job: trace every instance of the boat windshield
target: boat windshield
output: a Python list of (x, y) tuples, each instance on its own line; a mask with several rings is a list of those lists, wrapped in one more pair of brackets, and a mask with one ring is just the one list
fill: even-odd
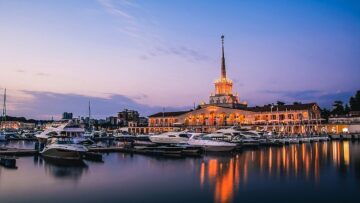
[(48, 143), (49, 144), (74, 144), (73, 140), (68, 138), (53, 138), (49, 140)]

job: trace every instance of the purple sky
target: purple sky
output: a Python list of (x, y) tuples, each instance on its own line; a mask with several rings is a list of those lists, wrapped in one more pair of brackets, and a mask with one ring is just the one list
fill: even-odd
[(298, 101), (307, 102), (314, 101), (327, 108), (336, 99), (347, 100), (360, 86), (359, 80), (360, 70), (360, 5), (358, 1), (275, 0), (207, 1), (132, 1), (128, 0), (60, 1), (0, 1), (0, 89), (8, 88), (8, 113), (12, 115), (48, 119), (52, 116), (56, 118), (64, 111), (72, 111), (77, 116), (86, 115), (88, 99), (92, 101), (95, 116), (102, 117), (113, 115), (124, 108), (134, 108), (146, 115), (159, 111), (164, 107), (168, 110), (185, 109), (191, 108), (194, 102), (208, 101), (208, 96), (214, 90), (213, 81), (220, 76), (220, 35), (225, 34), (225, 51), (228, 75), (234, 82), (234, 90), (239, 93), (241, 100), (246, 101), (252, 106), (270, 103), (280, 100), (288, 102)]

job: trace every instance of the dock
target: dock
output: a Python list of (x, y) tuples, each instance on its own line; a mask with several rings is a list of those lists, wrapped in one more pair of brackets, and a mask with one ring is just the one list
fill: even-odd
[(38, 153), (38, 151), (34, 149), (27, 149), (11, 148), (0, 148), (0, 156), (28, 156), (37, 155)]

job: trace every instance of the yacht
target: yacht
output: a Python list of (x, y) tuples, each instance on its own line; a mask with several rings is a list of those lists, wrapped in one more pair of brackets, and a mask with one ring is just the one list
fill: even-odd
[(87, 152), (88, 150), (85, 146), (77, 144), (74, 143), (72, 138), (68, 137), (52, 137), (48, 139), (47, 144), (43, 150), (39, 153), (45, 158), (47, 158), (55, 160), (62, 160), (77, 161), (82, 160), (82, 153)]
[(154, 143), (161, 144), (186, 144), (191, 136), (192, 136), (192, 134), (187, 132), (181, 131), (183, 132), (168, 132), (157, 135), (155, 135), (149, 136), (150, 141)]
[(333, 140), (337, 140), (341, 138), (340, 135), (341, 134), (329, 134), (330, 139)]
[(344, 133), (340, 135), (340, 138), (344, 140), (352, 139), (351, 138), (351, 134), (347, 133)]
[(36, 134), (35, 136), (41, 143), (45, 143), (46, 144), (49, 138), (58, 136), (74, 138), (76, 143), (85, 142), (83, 141), (88, 140), (87, 138), (83, 136), (84, 134), (84, 129), (74, 125), (70, 122), (66, 123), (65, 123), (56, 127), (49, 127), (39, 134)]
[(187, 143), (192, 146), (199, 147), (201, 147), (204, 151), (213, 152), (225, 152), (230, 151), (235, 149), (237, 145), (236, 144), (222, 141), (218, 141), (211, 139), (213, 138), (208, 136), (208, 135), (201, 134), (197, 134), (195, 135), (194, 135), (189, 139)]

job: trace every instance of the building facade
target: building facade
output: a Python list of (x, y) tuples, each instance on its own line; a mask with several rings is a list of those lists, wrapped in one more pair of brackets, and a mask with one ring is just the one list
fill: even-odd
[(346, 115), (336, 116), (331, 116), (329, 119), (329, 123), (327, 126), (328, 133), (329, 132), (338, 134), (341, 133), (360, 133), (360, 111), (353, 111)]
[(315, 131), (319, 132), (321, 129), (321, 117), (319, 106), (315, 103), (287, 105), (269, 105), (261, 107), (248, 107), (247, 103), (240, 101), (239, 95), (233, 92), (233, 81), (227, 77), (224, 50), (224, 36), (221, 36), (222, 47), (221, 62), (221, 69), (220, 78), (215, 81), (215, 91), (210, 95), (208, 103), (202, 103), (198, 108), (187, 111), (167, 112), (160, 112), (149, 116), (148, 127), (140, 130), (135, 127), (130, 127), (129, 130), (132, 133), (142, 132), (147, 133), (155, 133), (171, 131), (179, 129), (185, 130), (186, 129), (201, 132), (211, 132), (218, 129), (238, 125), (245, 125), (269, 131), (271, 130), (275, 131), (291, 133), (302, 133), (310, 131)]
[(138, 111), (126, 109), (122, 110), (124, 111), (118, 112), (117, 116), (118, 120), (118, 123), (123, 126), (127, 126), (129, 122), (138, 122), (139, 120), (139, 115)]
[(16, 121), (2, 121), (0, 124), (0, 129), (7, 129), (18, 130), (23, 129), (21, 130), (28, 129), (30, 130), (35, 129), (36, 125), (35, 123), (28, 123)]

